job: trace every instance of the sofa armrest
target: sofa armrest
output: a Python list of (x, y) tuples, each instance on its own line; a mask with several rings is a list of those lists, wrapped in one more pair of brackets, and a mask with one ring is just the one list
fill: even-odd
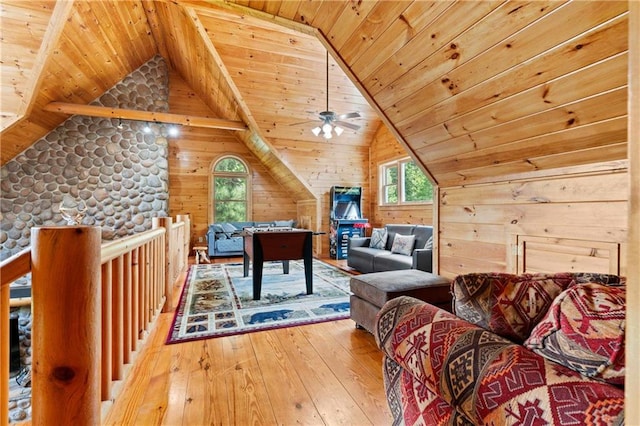
[(352, 247), (369, 247), (370, 243), (370, 237), (350, 237), (348, 241), (348, 249)]
[[(474, 424), (513, 424), (513, 419), (527, 419), (527, 424), (555, 424), (557, 417), (566, 412), (569, 394), (572, 420), (578, 424), (591, 422), (607, 424), (624, 424), (624, 389), (582, 376), (576, 372), (546, 359), (519, 345), (420, 300), (402, 296), (386, 303), (378, 314), (374, 334), (378, 345), (385, 355), (396, 363), (403, 372), (415, 378), (406, 382), (423, 384), (427, 389), (420, 390), (421, 394), (433, 393), (460, 412)], [(596, 406), (607, 408), (606, 412), (594, 410)]]
[(413, 259), (412, 262), (412, 269), (416, 269), (431, 273), (433, 272), (433, 249), (415, 249), (412, 254)]

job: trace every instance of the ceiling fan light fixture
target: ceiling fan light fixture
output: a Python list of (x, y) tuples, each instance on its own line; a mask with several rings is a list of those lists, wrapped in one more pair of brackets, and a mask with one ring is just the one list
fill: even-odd
[(332, 138), (332, 134), (331, 131), (327, 131), (329, 132), (324, 132), (324, 135), (323, 135), (325, 139), (330, 139)]
[(312, 133), (316, 136), (320, 136), (318, 135), (320, 134), (322, 130), (319, 126), (312, 129)]
[(331, 133), (332, 129), (332, 128), (331, 124), (327, 123), (324, 123), (322, 127), (322, 131), (325, 133)]
[(343, 133), (344, 129), (338, 126), (335, 126), (334, 129), (337, 136), (339, 136)]

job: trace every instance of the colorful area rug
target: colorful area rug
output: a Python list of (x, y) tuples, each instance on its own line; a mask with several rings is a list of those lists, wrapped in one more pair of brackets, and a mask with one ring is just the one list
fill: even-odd
[(167, 341), (169, 344), (259, 331), (349, 318), (349, 280), (351, 275), (339, 269), (315, 259), (313, 263), (313, 294), (306, 295), (303, 261), (291, 261), (289, 274), (283, 274), (281, 262), (266, 262), (264, 266), (261, 299), (256, 301), (252, 300), (252, 275), (243, 278), (243, 267), (242, 263), (224, 264), (206, 264), (192, 265), (186, 280)]

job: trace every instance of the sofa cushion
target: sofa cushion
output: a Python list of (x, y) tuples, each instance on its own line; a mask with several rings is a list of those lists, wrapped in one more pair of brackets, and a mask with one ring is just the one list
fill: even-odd
[(410, 256), (412, 252), (415, 241), (415, 235), (403, 235), (399, 233), (395, 235), (391, 250), (392, 253), (402, 254), (403, 255)]
[(543, 356), (578, 372), (585, 376), (603, 380), (613, 384), (624, 384), (625, 368), (625, 324), (626, 300), (624, 287), (612, 287), (595, 283), (575, 285), (561, 293), (554, 301), (546, 316), (534, 329), (531, 335), (525, 342), (525, 346)]
[(370, 243), (370, 248), (381, 249), (385, 249), (387, 241), (388, 235), (386, 228), (374, 228), (372, 231)]
[(405, 270), (412, 269), (412, 265), (413, 257), (400, 254), (394, 254), (388, 251), (385, 251), (375, 256), (374, 261), (374, 271), (379, 272), (386, 271)]
[(547, 312), (553, 301), (560, 293), (574, 283), (574, 275), (570, 273), (546, 274), (526, 274), (518, 275), (502, 273), (474, 273), (458, 276), (451, 284), (455, 302), (454, 306), (456, 315), (470, 322), (492, 331), (517, 343), (522, 343), (530, 334), (533, 329)]

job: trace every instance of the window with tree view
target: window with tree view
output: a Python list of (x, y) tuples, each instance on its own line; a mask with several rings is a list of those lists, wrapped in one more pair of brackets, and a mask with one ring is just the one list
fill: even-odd
[(407, 158), (380, 165), (380, 172), (381, 181), (380, 188), (380, 199), (382, 205), (417, 204), (418, 203), (431, 203), (433, 199), (433, 186), (427, 177), (415, 163), (415, 162)]
[(234, 157), (224, 157), (217, 162), (214, 167), (213, 184), (214, 218), (214, 222), (229, 222), (246, 221), (249, 214), (249, 193), (250, 189), (248, 168), (245, 163), (238, 158)]

